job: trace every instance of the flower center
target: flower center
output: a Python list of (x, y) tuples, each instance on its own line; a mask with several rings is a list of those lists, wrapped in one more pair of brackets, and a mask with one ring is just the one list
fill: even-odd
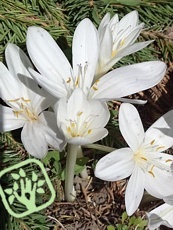
[(85, 118), (84, 117), (84, 113), (83, 111), (79, 111), (76, 115), (76, 119), (74, 120), (69, 120), (69, 126), (67, 127), (67, 131), (70, 136), (73, 137), (83, 137), (88, 135), (92, 133), (92, 130), (90, 126), (92, 120), (94, 116), (91, 115)]
[(171, 160), (173, 159), (165, 158), (161, 157), (159, 153), (159, 155), (157, 155), (157, 152), (161, 150), (163, 148), (165, 148), (165, 146), (160, 146), (156, 144), (155, 145), (155, 140), (152, 140), (148, 145), (142, 146), (138, 149), (133, 158), (134, 160), (143, 170), (144, 171), (155, 177), (154, 170), (155, 166), (156, 167), (163, 170), (170, 171), (171, 171), (171, 167), (170, 167), (173, 161)]
[(67, 96), (70, 96), (75, 88), (80, 88), (84, 90), (85, 92), (85, 78), (86, 80), (85, 76), (88, 68), (88, 62), (86, 61), (84, 65), (80, 64), (78, 64), (78, 71), (77, 76), (73, 76), (73, 75), (72, 73), (70, 78), (69, 76), (65, 82), (65, 84), (66, 90), (67, 90), (69, 95)]
[[(10, 105), (13, 109), (14, 116), (18, 118), (21, 116), (22, 116), (26, 119), (30, 121), (34, 121), (38, 119), (37, 115), (35, 114), (33, 108), (32, 110), (31, 104), (29, 99), (26, 99), (22, 97), (20, 98), (19, 98), (12, 100), (8, 100), (9, 103), (10, 101)], [(14, 106), (13, 104), (14, 102)]]

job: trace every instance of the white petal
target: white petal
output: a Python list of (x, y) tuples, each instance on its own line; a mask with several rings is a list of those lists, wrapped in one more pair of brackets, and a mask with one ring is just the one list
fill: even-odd
[(145, 143), (151, 143), (153, 140), (156, 147), (157, 151), (163, 151), (169, 148), (173, 145), (173, 110), (171, 110), (158, 119), (146, 132), (145, 135)]
[(162, 168), (153, 167), (152, 169), (152, 173), (146, 173), (146, 181), (145, 188), (148, 193), (155, 197), (163, 199), (163, 197), (164, 197), (168, 196), (172, 194), (173, 182), (173, 177), (172, 172), (169, 172), (165, 170)]
[(95, 176), (103, 180), (110, 181), (115, 181), (123, 179), (131, 175), (134, 166), (133, 155), (132, 151), (128, 148), (123, 148), (114, 151), (101, 158), (96, 165), (95, 172)]
[(173, 205), (173, 194), (170, 195), (163, 198), (164, 202), (170, 205)]
[(28, 29), (26, 42), (27, 46), (28, 52), (32, 61), (41, 74), (52, 82), (61, 83), (63, 79), (68, 79), (71, 74), (71, 66), (67, 59), (62, 51), (51, 36), (47, 31), (39, 27), (38, 27), (33, 26)]
[(123, 38), (124, 43), (122, 47), (126, 47), (131, 45), (135, 42), (141, 31), (144, 26), (144, 25), (142, 22), (141, 24), (137, 26), (133, 29), (131, 31), (130, 30), (128, 34), (126, 31), (123, 35), (124, 39)]
[(58, 100), (54, 108), (56, 116), (57, 116), (57, 121), (58, 127), (60, 126), (61, 122), (65, 122), (66, 120), (67, 118), (68, 120), (67, 109), (67, 103), (65, 98), (62, 98)]
[(125, 44), (122, 48), (119, 49), (119, 51), (115, 49), (115, 53), (114, 57), (110, 59), (107, 63), (104, 68), (104, 71), (102, 72), (106, 72), (105, 73), (115, 65), (119, 60), (125, 56), (129, 55), (138, 51), (144, 48), (149, 45), (149, 44), (154, 41), (151, 40), (151, 41), (142, 42), (136, 43), (132, 45)]
[(34, 79), (35, 79), (35, 81), (45, 89), (52, 95), (58, 98), (61, 97), (65, 97), (67, 96), (67, 92), (63, 85), (61, 84), (59, 84), (54, 81), (52, 81), (52, 80), (41, 75), (32, 69), (29, 69), (29, 71)]
[(142, 105), (147, 103), (147, 101), (145, 100), (132, 99), (124, 98), (115, 98), (114, 100), (127, 103), (137, 104)]
[(99, 128), (95, 129), (92, 129), (91, 133), (87, 135), (87, 137), (89, 140), (90, 144), (91, 144), (102, 139), (108, 135), (108, 130), (104, 128)]
[(120, 130), (124, 138), (131, 149), (132, 149), (135, 153), (142, 143), (144, 138), (144, 129), (138, 112), (136, 108), (132, 105), (127, 103), (123, 103), (120, 107), (119, 114), (119, 124)]
[(19, 128), (23, 127), (24, 123), (25, 125), (26, 120), (25, 120), (21, 117), (18, 118), (14, 116), (13, 110), (10, 108), (5, 106), (1, 106), (0, 104), (0, 131), (3, 132), (14, 130)]
[(112, 29), (112, 33), (115, 34), (116, 33), (117, 35), (117, 30), (116, 32), (117, 29), (116, 28), (119, 21), (119, 19), (118, 14), (115, 14), (111, 19), (109, 23), (110, 28)]
[(110, 20), (110, 14), (108, 11), (108, 14), (107, 12), (101, 21), (99, 25), (98, 30), (99, 36), (101, 36), (102, 30), (109, 22)]
[(10, 43), (9, 43), (6, 48), (5, 51), (5, 56), (8, 68), (11, 73), (14, 77), (17, 77), (19, 72), (21, 74), (22, 74), (31, 78), (29, 71), (28, 73), (28, 68), (34, 68), (29, 59), (26, 55), (17, 45)]
[(110, 118), (110, 114), (107, 104), (105, 102), (101, 102), (97, 100), (98, 101), (94, 100), (91, 100), (90, 103), (92, 114), (94, 117), (91, 122), (91, 127), (96, 128), (104, 127), (108, 122)]
[[(116, 98), (124, 97), (133, 93), (135, 93), (152, 87), (161, 81), (161, 80), (164, 76), (166, 69), (166, 67), (165, 63), (158, 61), (153, 61), (149, 62), (145, 62), (131, 65), (119, 68), (112, 71), (100, 78), (100, 80), (91, 88), (89, 97), (93, 99), (108, 100), (106, 101)], [(95, 89), (97, 86), (97, 90)]]
[[(83, 20), (82, 20), (77, 27), (74, 34), (72, 47), (73, 61), (73, 65), (74, 75), (76, 79), (81, 75), (82, 81), (80, 78), (79, 82), (80, 88), (83, 88), (85, 93), (87, 93), (92, 83), (96, 69), (96, 67), (98, 59), (98, 34), (96, 29), (92, 22), (88, 19), (87, 18)], [(81, 65), (83, 74), (79, 74), (79, 65)]]
[(24, 85), (23, 84), (21, 95), (26, 95), (27, 98), (24, 99), (30, 99), (32, 100), (33, 98), (39, 90), (37, 83), (32, 79), (30, 74), (28, 70), (28, 68), (33, 68), (33, 67), (29, 59), (23, 51), (17, 46), (15, 44), (9, 43), (6, 48), (5, 53), (6, 60), (8, 67), (9, 70), (13, 77), (20, 80)]
[(126, 189), (125, 196), (125, 202), (127, 214), (130, 216), (131, 215), (136, 211), (139, 206), (140, 203), (144, 192), (145, 176), (141, 168), (136, 165), (134, 168), (133, 172), (130, 178)]
[[(101, 68), (111, 59), (112, 51), (113, 48), (112, 45), (113, 44), (112, 35), (111, 31), (109, 27), (108, 26), (105, 30), (104, 35), (100, 43), (100, 47), (99, 60), (99, 67), (97, 68)], [(102, 71), (99, 69), (99, 73), (100, 72)]]
[(18, 79), (14, 78), (3, 63), (0, 62), (0, 93), (0, 97), (4, 100), (9, 100), (16, 99), (21, 97), (22, 84), (20, 83)]
[[(75, 120), (78, 113), (80, 112), (84, 112), (85, 116), (84, 115), (84, 119), (88, 116), (86, 115), (91, 115), (90, 111), (91, 111), (89, 102), (87, 101), (86, 96), (82, 90), (78, 88), (79, 89), (75, 89), (72, 94), (68, 101), (67, 110), (67, 114), (68, 114), (70, 119), (73, 120)], [(80, 117), (80, 122), (84, 121), (83, 120), (82, 118), (83, 116)], [(79, 122), (78, 125), (80, 126)]]
[(50, 146), (61, 151), (62, 151), (64, 147), (66, 144), (64, 136), (62, 134), (58, 128), (56, 122), (57, 122), (56, 119), (55, 114), (53, 112), (45, 111), (40, 114), (39, 119), (40, 122), (45, 125), (45, 137), (48, 144)]
[(138, 17), (138, 12), (134, 10), (134, 11), (131, 12), (127, 14), (120, 20), (119, 24), (119, 28), (123, 28), (123, 29), (128, 31), (131, 30), (138, 25), (139, 20)]
[(172, 228), (173, 228), (173, 206), (171, 206), (167, 204), (163, 204), (151, 211), (152, 212), (147, 213), (147, 216), (149, 220), (148, 226), (149, 230), (154, 230), (161, 226), (162, 225)]
[(44, 132), (44, 128), (42, 124), (38, 122), (27, 122), (23, 128), (22, 130), (21, 137), (22, 142), (24, 146), (28, 153), (37, 158), (44, 158), (48, 151), (48, 145), (45, 136)]
[(32, 104), (33, 109), (34, 107), (34, 111), (37, 115), (41, 113), (41, 112), (49, 107), (50, 107), (51, 104), (50, 103), (49, 98), (44, 97), (39, 95), (40, 94), (36, 94), (36, 95), (31, 102)]
[(55, 148), (57, 150), (62, 151), (64, 148), (66, 144), (65, 138), (59, 130), (58, 131), (57, 133), (55, 132), (47, 126), (46, 128), (45, 126), (45, 136), (47, 143), (50, 147)]
[[(117, 58), (121, 58), (125, 56), (129, 55), (138, 51), (144, 48), (149, 45), (149, 44), (153, 42), (153, 40), (150, 41), (142, 42), (140, 42), (136, 43), (130, 46), (126, 47), (118, 52), (115, 57)], [(112, 60), (111, 62), (113, 62)], [(112, 63), (111, 64), (112, 66)]]

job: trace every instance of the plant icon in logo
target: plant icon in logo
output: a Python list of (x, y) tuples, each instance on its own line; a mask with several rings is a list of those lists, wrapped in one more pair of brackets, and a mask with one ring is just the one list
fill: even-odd
[[(40, 210), (43, 209), (48, 206), (54, 201), (55, 197), (55, 192), (47, 174), (45, 169), (44, 168), (42, 163), (38, 160), (34, 159), (30, 159), (4, 170), (0, 172), (0, 177), (4, 176), (11, 171), (14, 171), (14, 169), (18, 169), (18, 171), (14, 173), (14, 172), (10, 173), (11, 176), (13, 180), (13, 184), (12, 187), (3, 190), (1, 186), (0, 187), (0, 194), (2, 198), (4, 204), (9, 213), (14, 216), (18, 218), (25, 216), (32, 213)], [(33, 165), (33, 163), (38, 164), (36, 165), (40, 167), (42, 173), (43, 179), (42, 178), (40, 179), (38, 175), (33, 171), (32, 171), (30, 176), (28, 176), (23, 167), (30, 163), (31, 166), (31, 162)], [(48, 189), (51, 194), (51, 196), (49, 200), (45, 203), (40, 205), (36, 204), (36, 197), (41, 194), (45, 194), (45, 185), (46, 187), (46, 192)], [(14, 206), (17, 200), (24, 207), (25, 211), (21, 213), (17, 213), (13, 211), (12, 206), (14, 203)]]

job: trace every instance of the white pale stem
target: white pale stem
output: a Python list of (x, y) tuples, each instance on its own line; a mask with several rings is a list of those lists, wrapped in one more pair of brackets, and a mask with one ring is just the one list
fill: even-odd
[[(85, 165), (84, 168), (80, 173), (81, 177), (81, 178), (86, 179), (88, 179), (88, 175), (87, 170)], [(78, 146), (78, 149), (77, 158), (81, 158), (84, 157), (83, 152), (81, 146)]]
[(66, 160), (66, 164), (65, 181), (65, 197), (66, 201), (71, 202), (75, 200), (76, 196), (76, 194), (73, 183), (74, 183), (74, 169), (76, 161), (78, 150), (79, 146), (78, 145), (74, 145), (68, 144), (67, 156)]
[(98, 144), (87, 144), (89, 145), (84, 145), (85, 148), (87, 148), (91, 149), (89, 148), (99, 150), (107, 152), (111, 152), (117, 149), (110, 147)]

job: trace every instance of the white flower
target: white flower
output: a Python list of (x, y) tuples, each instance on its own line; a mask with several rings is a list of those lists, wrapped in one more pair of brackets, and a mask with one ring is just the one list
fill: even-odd
[(162, 225), (166, 226), (170, 228), (173, 228), (173, 206), (166, 203), (164, 203), (147, 214), (149, 222), (148, 225), (149, 230), (154, 230), (161, 226)]
[(9, 70), (5, 66), (4, 64), (0, 62), (0, 96), (6, 103), (9, 107), (0, 105), (0, 131), (9, 131), (17, 129), (23, 127), (21, 134), (21, 139), (26, 150), (32, 155), (38, 158), (43, 158), (46, 154), (48, 150), (48, 145), (55, 148), (59, 150), (63, 149), (65, 143), (64, 138), (57, 128), (56, 123), (56, 118), (54, 113), (47, 111), (43, 111), (50, 106), (49, 101), (45, 96), (46, 95), (38, 86), (31, 77), (28, 71), (27, 72), (28, 67), (33, 68), (28, 58), (25, 54), (20, 48), (13, 44), (8, 44), (5, 53), (6, 60)]
[(112, 19), (110, 19), (110, 13), (107, 13), (102, 20), (99, 26), (98, 30), (100, 41), (100, 51), (98, 65), (96, 75), (97, 73), (97, 77), (99, 77), (106, 73), (107, 71), (111, 69), (111, 67), (123, 57), (133, 53), (142, 49), (152, 42), (153, 41), (139, 42), (134, 44), (134, 43), (139, 35), (144, 26), (144, 23), (139, 24), (138, 13), (137, 11), (132, 11), (126, 15), (119, 21), (118, 15), (116, 13)]
[(95, 176), (101, 179), (109, 181), (115, 181), (123, 179), (131, 175), (127, 187), (125, 194), (125, 203), (128, 215), (132, 215), (138, 207), (143, 196), (144, 188), (150, 194), (156, 197), (161, 198), (168, 196), (172, 194), (173, 180), (173, 176), (171, 168), (173, 157), (172, 155), (161, 153), (173, 145), (173, 110), (167, 113), (159, 119), (144, 133), (142, 122), (136, 109), (133, 105), (126, 103), (121, 105), (119, 113), (119, 124), (120, 130), (129, 147), (118, 149), (105, 156), (97, 163), (95, 171)]
[(120, 98), (152, 87), (161, 81), (166, 71), (166, 66), (163, 62), (157, 61), (146, 62), (123, 67), (114, 70), (110, 72), (94, 82), (94, 76), (96, 69), (98, 60), (99, 46), (98, 33), (92, 22), (88, 19), (85, 19), (80, 22), (75, 31), (72, 45), (73, 65), (73, 69), (64, 54), (48, 32), (41, 28), (37, 27), (29, 27), (27, 34), (27, 46), (28, 52), (32, 61), (40, 73), (30, 69), (33, 78), (45, 89), (51, 94), (58, 98), (64, 97), (69, 98), (75, 88), (81, 88), (88, 98), (89, 99), (97, 99), (107, 101), (112, 99), (125, 100)]
[(108, 121), (110, 116), (110, 114), (106, 104), (102, 102), (96, 101), (95, 100), (89, 101), (87, 100), (86, 96), (81, 89), (75, 89), (67, 102), (65, 98), (60, 99), (58, 103), (57, 117), (58, 127), (60, 127), (68, 143), (75, 145), (81, 145), (90, 144), (99, 140), (105, 137), (108, 133), (107, 129), (104, 128)]

